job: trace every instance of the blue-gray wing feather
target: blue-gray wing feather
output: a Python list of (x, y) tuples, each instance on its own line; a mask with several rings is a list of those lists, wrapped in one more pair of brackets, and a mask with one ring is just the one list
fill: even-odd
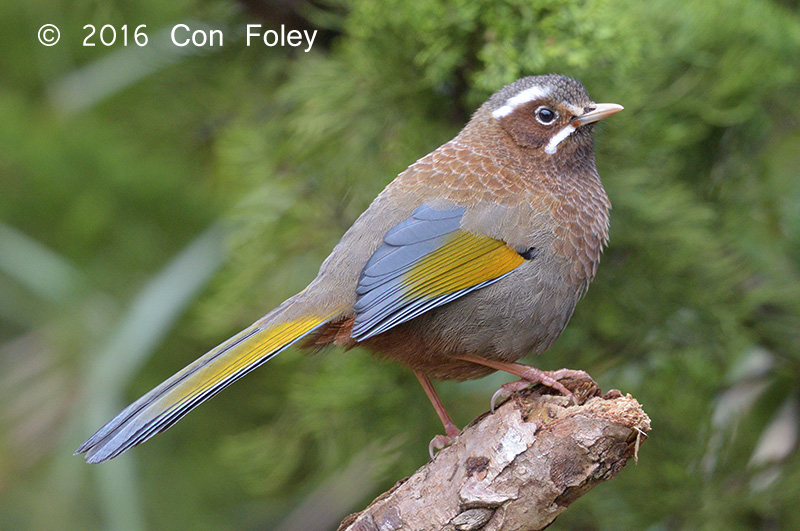
[(438, 210), (424, 204), (413, 211), (411, 216), (387, 231), (383, 243), (370, 258), (362, 271), (356, 291), (357, 299), (354, 306), (355, 316), (351, 337), (359, 341), (367, 339), (414, 318), (433, 308), (445, 304), (466, 294), (495, 282), (505, 275), (447, 294), (436, 296), (410, 298), (404, 295), (403, 275), (409, 272), (415, 264), (447, 243), (460, 228), (461, 219), (465, 211), (465, 206), (444, 210)]

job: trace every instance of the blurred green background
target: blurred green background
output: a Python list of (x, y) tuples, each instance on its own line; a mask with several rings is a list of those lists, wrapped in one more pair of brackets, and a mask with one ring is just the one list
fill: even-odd
[[(596, 129), (597, 163), (613, 205), (611, 239), (596, 280), (559, 342), (536, 362), (541, 368), (585, 368), (602, 386), (634, 394), (652, 418), (653, 430), (636, 465), (586, 495), (556, 521), (552, 529), (800, 529), (800, 456), (797, 449), (800, 379), (800, 12), (797, 0), (645, 1), (575, 0), (479, 1), (475, 0), (101, 1), (10, 1), (0, 13), (0, 529), (334, 529), (341, 518), (426, 462), (428, 440), (442, 428), (411, 373), (360, 352), (285, 353), (194, 412), (165, 434), (105, 465), (90, 466), (71, 454), (80, 442), (122, 407), (304, 286), (345, 229), (399, 171), (453, 136), (487, 95), (523, 75), (557, 72), (581, 79), (595, 100), (621, 103), (627, 110)], [(437, 385), (459, 425), (483, 412), (502, 375), (473, 382)], [(244, 28), (248, 23), (318, 32), (312, 51), (245, 45)], [(146, 25), (148, 45), (83, 45), (85, 24)], [(169, 30), (177, 23), (224, 30), (224, 47), (179, 48), (169, 43)], [(50, 48), (36, 42), (37, 29), (47, 22), (61, 27), (61, 42)]]

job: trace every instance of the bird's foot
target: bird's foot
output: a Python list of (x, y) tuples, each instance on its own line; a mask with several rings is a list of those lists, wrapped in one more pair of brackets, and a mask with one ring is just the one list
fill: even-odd
[(502, 385), (491, 397), (490, 408), (491, 413), (494, 413), (497, 404), (504, 402), (515, 393), (525, 389), (532, 385), (530, 381), (523, 379), (509, 382)]
[(555, 371), (551, 371), (547, 373), (559, 383), (563, 387), (569, 389), (572, 396), (573, 403), (580, 405), (593, 396), (600, 396), (601, 392), (600, 388), (597, 383), (593, 380), (589, 374), (582, 370), (575, 370), (563, 368)]
[(555, 371), (543, 371), (534, 367), (519, 364), (515, 364), (517, 369), (514, 373), (522, 378), (519, 380), (507, 383), (500, 387), (493, 395), (491, 401), (491, 411), (494, 412), (497, 404), (503, 402), (512, 395), (533, 385), (539, 384), (554, 389), (570, 399), (573, 404), (577, 405), (584, 402), (588, 398), (597, 394), (599, 390), (596, 384), (586, 372), (580, 370), (562, 369)]
[(577, 405), (578, 403), (573, 393), (558, 380), (568, 375), (564, 371), (572, 373), (577, 373), (578, 376), (582, 375), (588, 379), (588, 375), (583, 371), (571, 371), (567, 369), (562, 369), (558, 371), (543, 371), (534, 367), (520, 365), (520, 380), (509, 382), (501, 386), (493, 395), (491, 399), (490, 408), (493, 413), (497, 403), (504, 401), (515, 393), (523, 390), (533, 385), (539, 384), (554, 389), (570, 399), (573, 404)]
[(454, 438), (460, 434), (460, 430), (454, 426), (452, 427), (456, 430), (447, 429), (448, 433), (447, 435), (437, 435), (429, 442), (429, 453), (432, 460), (434, 457), (435, 451), (444, 449), (452, 443)]

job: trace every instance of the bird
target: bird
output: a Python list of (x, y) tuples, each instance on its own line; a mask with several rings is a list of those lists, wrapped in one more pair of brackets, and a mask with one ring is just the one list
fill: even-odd
[(475, 111), (466, 125), (453, 139), (416, 161), (391, 181), (341, 238), (308, 286), (237, 334), (208, 352), (137, 400), (89, 437), (76, 451), (92, 464), (109, 460), (172, 426), (194, 408), (293, 345), (363, 347), (380, 358), (394, 360), (414, 372), (443, 424), (446, 434), (433, 437), (430, 450), (443, 448), (460, 433), (434, 389), (432, 380), (469, 380), (501, 370), (521, 378), (504, 385), (497, 393), (509, 393), (537, 383), (573, 396), (558, 380), (558, 375), (516, 361), (528, 354), (540, 354), (548, 349), (565, 328), (577, 304), (596, 275), (601, 253), (608, 240), (610, 202), (596, 169), (592, 132), (596, 123), (624, 109), (621, 105), (593, 102), (581, 82), (560, 74), (523, 77), (501, 88)]

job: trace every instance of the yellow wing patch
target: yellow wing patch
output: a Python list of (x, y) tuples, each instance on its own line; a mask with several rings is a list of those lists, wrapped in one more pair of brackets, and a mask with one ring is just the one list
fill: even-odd
[(444, 245), (420, 260), (404, 275), (403, 283), (406, 287), (403, 294), (407, 297), (433, 297), (445, 295), (495, 279), (511, 271), (523, 263), (525, 259), (502, 241), (484, 236), (479, 236), (460, 230)]
[(376, 259), (366, 266), (357, 291), (358, 296), (354, 309), (356, 314), (351, 336), (359, 342), (379, 334), (435, 308), (495, 282), (524, 263), (526, 259), (502, 241), (486, 236), (477, 235), (457, 228), (457, 218), (438, 235), (420, 223), (409, 225), (418, 234), (395, 236), (373, 255)]

